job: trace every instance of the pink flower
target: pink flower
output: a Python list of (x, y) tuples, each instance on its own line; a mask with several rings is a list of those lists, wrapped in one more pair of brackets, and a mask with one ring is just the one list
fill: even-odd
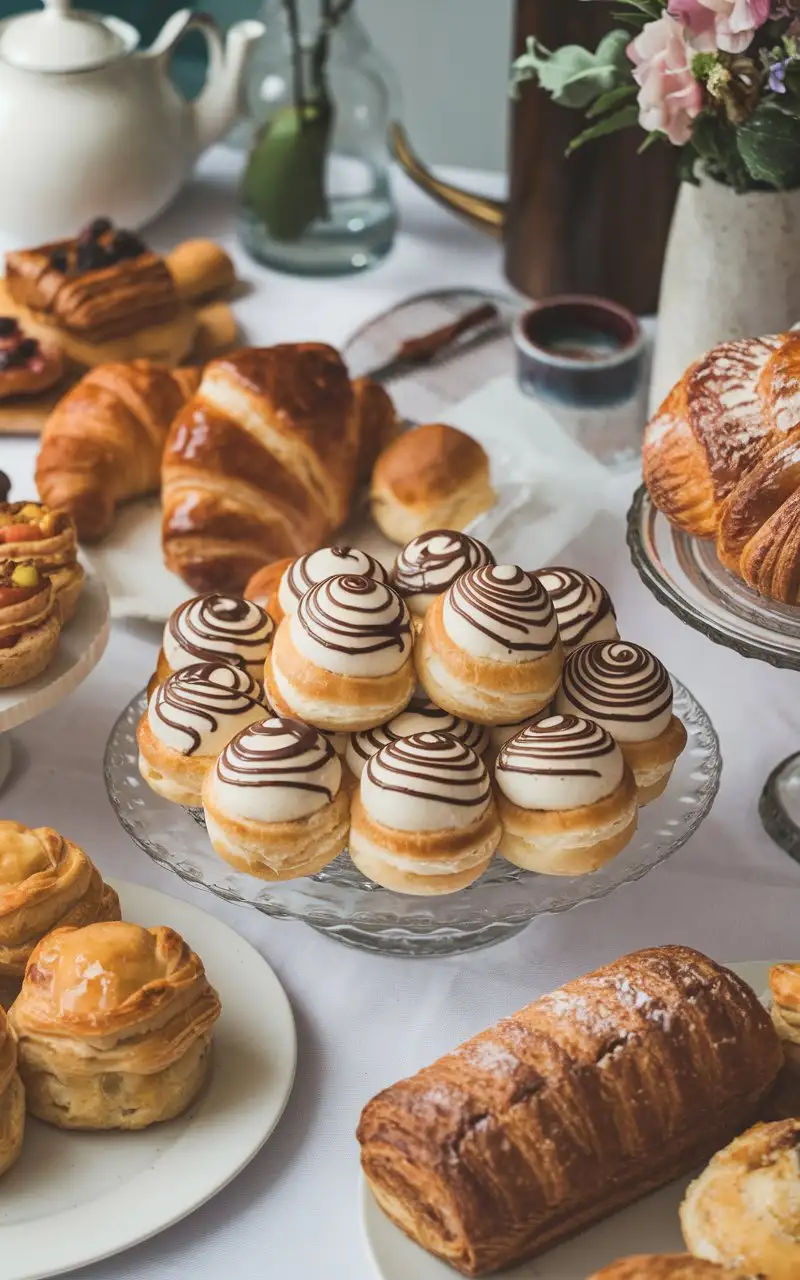
[(674, 145), (681, 146), (690, 140), (693, 121), (701, 111), (703, 103), (702, 88), (692, 74), (690, 62), (694, 51), (687, 44), (684, 28), (672, 17), (666, 14), (661, 18), (646, 25), (639, 36), (629, 45), (627, 52), (634, 65), (634, 78), (641, 88), (638, 97), (641, 126), (648, 131), (658, 130), (665, 133)]
[(756, 30), (766, 22), (770, 14), (771, 0), (669, 0), (667, 12), (685, 25), (691, 33), (693, 46), (702, 49), (716, 48), (729, 53), (741, 53), (749, 47), (755, 35)]

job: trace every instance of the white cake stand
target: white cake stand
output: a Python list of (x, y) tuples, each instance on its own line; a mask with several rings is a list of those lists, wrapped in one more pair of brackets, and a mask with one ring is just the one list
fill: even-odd
[(55, 659), (40, 676), (17, 688), (0, 691), (0, 789), (5, 785), (12, 766), (12, 751), (10, 731), (49, 710), (73, 693), (99, 662), (107, 645), (110, 631), (109, 599), (104, 583), (97, 575), (88, 572), (75, 617), (62, 633)]

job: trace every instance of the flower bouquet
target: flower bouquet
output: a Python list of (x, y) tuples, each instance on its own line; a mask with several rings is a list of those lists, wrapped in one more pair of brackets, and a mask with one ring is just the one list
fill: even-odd
[[(642, 149), (662, 141), (677, 147), (680, 177), (696, 183), (699, 170), (739, 192), (758, 190), (787, 190), (800, 186), (800, 0), (612, 0), (616, 24), (593, 51), (573, 45), (550, 51), (532, 37), (525, 52), (514, 64), (514, 91), (525, 81), (535, 80), (559, 103), (585, 112), (587, 124), (570, 145), (570, 152), (592, 140), (638, 124), (645, 132)], [(607, 0), (581, 0), (585, 3), (603, 3)]]

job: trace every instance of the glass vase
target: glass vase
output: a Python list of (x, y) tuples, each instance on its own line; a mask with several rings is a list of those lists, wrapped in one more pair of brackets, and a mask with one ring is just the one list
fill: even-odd
[(263, 17), (267, 32), (251, 59), (246, 93), (253, 126), (251, 145), (240, 191), (239, 234), (244, 247), (255, 259), (275, 269), (303, 275), (336, 275), (361, 271), (381, 261), (391, 249), (398, 221), (389, 181), (388, 128), (392, 114), (388, 74), (347, 0), (267, 0)]

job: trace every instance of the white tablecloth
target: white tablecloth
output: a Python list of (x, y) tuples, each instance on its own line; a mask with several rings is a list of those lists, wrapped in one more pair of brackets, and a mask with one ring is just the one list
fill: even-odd
[[(54, 712), (14, 733), (17, 773), (0, 798), (1, 816), (59, 828), (86, 847), (106, 874), (123, 876), (191, 900), (230, 923), (267, 956), (287, 987), (300, 1032), (297, 1083), (280, 1126), (258, 1158), (227, 1190), (189, 1219), (125, 1255), (75, 1274), (87, 1280), (173, 1280), (177, 1277), (300, 1280), (367, 1280), (372, 1271), (361, 1240), (357, 1204), (358, 1154), (353, 1135), (361, 1105), (378, 1090), (551, 987), (627, 950), (662, 942), (690, 943), (721, 959), (800, 958), (797, 914), (800, 870), (761, 830), (756, 809), (761, 786), (773, 765), (797, 747), (799, 677), (739, 658), (682, 625), (648, 595), (630, 566), (621, 523), (606, 518), (571, 550), (572, 563), (596, 573), (612, 591), (625, 635), (652, 646), (707, 707), (722, 738), (725, 765), (721, 794), (708, 821), (684, 850), (642, 882), (565, 916), (543, 919), (511, 942), (483, 953), (427, 962), (374, 957), (337, 945), (299, 924), (276, 922), (195, 891), (149, 862), (127, 838), (110, 809), (102, 777), (102, 753), (117, 712), (144, 683), (153, 668), (157, 637), (152, 629), (116, 626), (104, 661), (77, 693)], [(240, 263), (254, 289), (237, 306), (252, 341), (322, 339), (338, 343), (369, 316), (410, 293), (439, 285), (502, 286), (498, 249), (400, 182), (403, 229), (392, 257), (374, 273), (333, 283), (290, 279)], [(192, 234), (214, 235), (231, 247), (233, 158), (218, 150), (151, 238), (161, 248)], [(12, 474), (16, 498), (30, 494), (34, 444), (0, 442), (0, 467)]]

